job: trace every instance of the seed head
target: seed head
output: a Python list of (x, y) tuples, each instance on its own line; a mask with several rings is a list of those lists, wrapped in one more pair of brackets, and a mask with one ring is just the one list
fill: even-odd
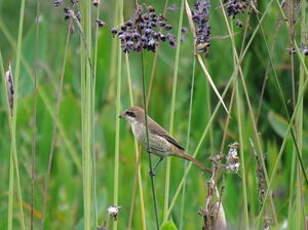
[(114, 206), (109, 206), (107, 210), (109, 216), (112, 217), (114, 221), (116, 221), (121, 207), (116, 205), (112, 205)]
[(250, 9), (254, 9), (255, 7), (255, 0), (224, 0), (223, 2), (225, 7), (227, 11), (228, 16), (230, 16), (233, 18), (238, 14), (246, 11)]
[(100, 0), (93, 0), (92, 2), (93, 6), (98, 7), (99, 3), (100, 5)]
[(57, 7), (58, 7), (63, 4), (63, 0), (54, 0), (53, 3), (54, 6)]
[(238, 148), (239, 144), (236, 142), (229, 145), (229, 149), (228, 153), (226, 157), (226, 169), (230, 171), (230, 172), (237, 173), (240, 165), (239, 161), (238, 152)]
[(155, 52), (161, 41), (163, 42), (166, 41), (172, 46), (176, 46), (175, 36), (168, 36), (159, 30), (161, 29), (169, 31), (172, 29), (172, 26), (166, 23), (165, 17), (156, 13), (155, 8), (151, 6), (145, 7), (138, 6), (133, 17), (127, 21), (120, 27), (119, 31), (114, 28), (110, 31), (112, 32), (113, 36), (117, 36), (121, 42), (121, 47), (123, 52), (127, 52), (134, 51), (139, 52), (144, 49), (150, 51)]
[(208, 52), (208, 48), (210, 44), (210, 33), (211, 35), (210, 27), (208, 23), (209, 11), (210, 5), (208, 1), (206, 0), (197, 0), (192, 10), (192, 18), (195, 24), (196, 28), (196, 38), (195, 42), (197, 52), (203, 52), (207, 54)]
[(9, 64), (8, 69), (5, 74), (5, 78), (7, 87), (7, 91), (8, 101), (11, 117), (13, 115), (14, 103), (14, 89), (13, 76), (11, 68), (11, 64)]
[(304, 55), (307, 56), (308, 54), (308, 45), (303, 43), (302, 43), (300, 48)]
[(100, 19), (96, 19), (96, 23), (98, 26), (99, 27), (104, 27), (106, 23)]

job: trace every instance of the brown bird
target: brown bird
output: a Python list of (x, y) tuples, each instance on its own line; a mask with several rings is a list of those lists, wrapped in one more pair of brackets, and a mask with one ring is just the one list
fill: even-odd
[[(173, 156), (181, 158), (190, 161), (197, 166), (206, 171), (212, 172), (207, 168), (199, 161), (194, 158), (190, 155), (186, 153), (184, 148), (164, 129), (157, 123), (148, 116), (147, 117), (148, 134), (149, 148), (149, 152), (156, 155), (160, 157), (160, 158), (153, 168), (154, 169), (158, 166), (161, 161), (167, 156)], [(147, 149), (148, 147), (147, 141), (147, 137), (145, 125), (145, 114), (143, 109), (139, 107), (135, 106), (129, 108), (118, 117), (127, 120), (131, 127), (134, 136), (141, 145)]]

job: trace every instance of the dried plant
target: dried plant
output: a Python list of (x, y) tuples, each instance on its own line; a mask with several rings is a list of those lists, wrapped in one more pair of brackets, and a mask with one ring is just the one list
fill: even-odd
[(13, 115), (14, 103), (14, 91), (15, 93), (14, 87), (13, 76), (11, 68), (11, 64), (9, 64), (8, 69), (6, 72), (5, 77), (7, 89), (8, 103), (11, 117)]
[(226, 157), (226, 169), (231, 172), (236, 173), (238, 173), (239, 168), (240, 164), (238, 154), (238, 150), (239, 144), (236, 142), (231, 144), (230, 143), (228, 153)]
[(212, 166), (212, 173), (211, 177), (208, 181), (207, 183), (208, 189), (207, 187), (208, 192), (207, 197), (205, 203), (205, 207), (201, 209), (199, 213), (203, 218), (203, 225), (202, 230), (226, 230), (227, 228), (227, 224), (223, 207), (222, 202), (221, 194), (219, 194), (216, 183), (217, 179), (217, 173), (220, 168), (222, 168), (222, 164), (221, 161), (222, 161), (224, 157), (222, 154), (218, 154), (211, 158)]

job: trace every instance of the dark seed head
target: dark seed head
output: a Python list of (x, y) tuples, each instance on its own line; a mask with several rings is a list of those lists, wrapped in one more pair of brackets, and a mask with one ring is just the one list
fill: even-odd
[(111, 31), (112, 34), (115, 35), (117, 34), (117, 29), (116, 28), (112, 28)]
[(99, 3), (100, 5), (100, 0), (93, 0), (92, 2), (93, 6), (98, 7)]
[[(119, 32), (115, 30), (111, 31), (113, 35), (117, 35), (121, 42), (121, 47), (124, 52), (136, 51), (137, 53), (143, 49), (154, 52), (156, 51), (160, 41), (167, 41), (166, 35), (159, 31), (157, 31), (157, 27), (162, 28), (169, 30), (172, 29), (172, 26), (166, 23), (166, 21), (164, 17), (155, 13), (155, 9), (151, 6), (146, 8), (139, 6), (136, 10), (133, 18), (132, 18), (123, 24)], [(169, 34), (168, 37), (174, 42), (170, 45), (174, 45), (175, 36), (173, 34), (172, 39)]]
[(96, 19), (96, 24), (100, 27), (104, 27), (105, 26), (105, 22), (100, 19)]
[(71, 4), (73, 4), (73, 5), (79, 2), (79, 0), (70, 0)]
[(53, 3), (54, 6), (57, 7), (63, 4), (63, 0), (54, 0)]
[(164, 27), (164, 29), (168, 31), (172, 29), (172, 26), (170, 24), (166, 24)]
[(151, 6), (148, 6), (148, 11), (151, 12), (155, 12), (155, 8)]

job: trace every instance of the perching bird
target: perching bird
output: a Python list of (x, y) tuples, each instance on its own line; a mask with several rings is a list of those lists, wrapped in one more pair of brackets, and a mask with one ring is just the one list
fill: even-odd
[(203, 170), (210, 172), (212, 172), (207, 168), (199, 161), (194, 158), (190, 155), (186, 153), (183, 147), (179, 145), (175, 139), (164, 129), (157, 123), (148, 116), (147, 117), (148, 134), (149, 144), (149, 150), (148, 148), (147, 137), (145, 125), (145, 114), (143, 109), (139, 107), (135, 106), (129, 108), (120, 115), (119, 117), (128, 121), (131, 127), (134, 136), (141, 145), (145, 148), (151, 153), (156, 155), (160, 157), (159, 161), (155, 165), (153, 169), (155, 169), (163, 159), (167, 156), (173, 156), (177, 157), (182, 158), (191, 162), (199, 167)]

